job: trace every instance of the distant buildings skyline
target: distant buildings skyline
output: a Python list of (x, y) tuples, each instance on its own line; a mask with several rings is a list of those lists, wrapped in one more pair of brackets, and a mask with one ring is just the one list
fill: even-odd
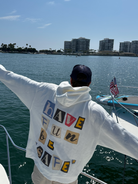
[[(86, 38), (81, 37), (77, 39), (76, 38), (71, 40), (72, 41), (64, 41), (64, 52), (78, 53), (89, 52), (90, 48), (89, 49), (90, 45), (90, 39), (86, 39)], [(119, 52), (127, 52), (131, 53), (138, 54), (138, 40), (133, 40), (132, 42), (128, 41), (120, 42), (119, 45)], [(114, 39), (104, 38), (104, 39), (99, 41), (99, 50), (98, 50), (99, 52), (106, 51), (113, 52), (114, 43)], [(92, 48), (91, 50), (93, 50)]]

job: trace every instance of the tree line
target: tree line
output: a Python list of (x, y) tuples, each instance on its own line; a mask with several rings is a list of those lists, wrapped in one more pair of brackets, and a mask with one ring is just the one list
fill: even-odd
[(32, 48), (31, 45), (26, 44), (26, 46), (24, 47), (15, 47), (16, 45), (16, 43), (14, 43), (6, 44), (2, 43), (0, 49), (2, 52), (6, 52), (17, 53), (15, 52), (22, 53), (39, 53), (37, 52), (42, 53), (50, 54), (57, 53), (63, 53), (63, 49), (58, 50), (56, 51), (57, 50), (52, 50), (50, 47), (48, 51), (47, 49), (45, 50), (36, 50), (36, 48)]
[(28, 46), (28, 44), (26, 44), (26, 47), (18, 47), (18, 45), (16, 49), (15, 47), (16, 43), (14, 43), (6, 44), (2, 43), (0, 49), (1, 51), (6, 52), (17, 52), (22, 53), (29, 52), (33, 53), (38, 52), (36, 49), (31, 47), (31, 45)]

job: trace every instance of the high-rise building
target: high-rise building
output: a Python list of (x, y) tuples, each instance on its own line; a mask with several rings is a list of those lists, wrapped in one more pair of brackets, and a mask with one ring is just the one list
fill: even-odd
[(120, 52), (130, 52), (136, 54), (138, 54), (138, 40), (135, 40), (131, 42), (127, 41), (124, 42), (120, 42), (119, 51)]
[(71, 43), (72, 53), (76, 53), (77, 51), (77, 46), (78, 42), (77, 44), (77, 39), (72, 39)]
[(131, 52), (131, 42), (127, 41), (123, 42), (120, 42), (119, 51), (120, 52)]
[(66, 52), (70, 52), (72, 48), (71, 47), (71, 41), (65, 41), (64, 44), (64, 51)]
[(131, 44), (131, 52), (137, 54), (138, 54), (138, 40), (134, 40), (136, 41), (132, 41)]
[(105, 38), (105, 39), (100, 41), (99, 44), (99, 51), (113, 51), (114, 39)]
[(72, 41), (65, 41), (64, 44), (64, 50), (65, 52), (69, 52), (69, 48), (71, 52), (74, 53), (79, 53), (88, 52), (89, 51), (90, 39), (88, 39), (80, 37), (81, 38), (76, 39), (72, 39)]
[(86, 39), (81, 37), (77, 40), (77, 44), (78, 43), (76, 48), (77, 52), (88, 52), (89, 50), (90, 39)]

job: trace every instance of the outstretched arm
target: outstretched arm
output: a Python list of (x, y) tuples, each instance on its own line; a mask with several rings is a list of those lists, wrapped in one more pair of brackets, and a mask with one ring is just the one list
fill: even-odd
[(5, 66), (0, 65), (0, 81), (5, 84), (8, 88), (16, 94), (22, 102), (26, 105), (28, 109), (30, 109), (34, 98), (38, 87), (39, 87), (40, 83), (39, 83), (28, 78), (21, 75), (16, 74), (10, 71), (8, 71), (3, 67)]
[(135, 136), (133, 135), (119, 124), (111, 117), (103, 107), (95, 103), (92, 110), (93, 110), (92, 118), (94, 118), (95, 126), (97, 134), (97, 145), (98, 145), (109, 148), (118, 152), (124, 154), (133, 158), (138, 159), (138, 136)]
[(102, 126), (101, 127), (99, 139), (98, 144), (102, 146), (107, 147), (121, 153), (136, 159), (138, 159), (138, 135), (137, 137), (133, 135), (119, 124), (109, 115), (105, 112), (104, 122)]

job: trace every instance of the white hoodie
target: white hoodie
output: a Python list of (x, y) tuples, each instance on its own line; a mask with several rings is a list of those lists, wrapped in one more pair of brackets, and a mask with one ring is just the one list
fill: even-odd
[(69, 183), (75, 181), (88, 161), (89, 161), (93, 154), (97, 145), (104, 146), (129, 156), (138, 159), (138, 138), (133, 136), (113, 120), (113, 118), (99, 105), (91, 100), (91, 96), (89, 95), (90, 87), (77, 87), (73, 88), (68, 82), (63, 82), (59, 85), (47, 83), (39, 83), (22, 76), (6, 70), (1, 64), (0, 66), (0, 80), (19, 97), (22, 102), (27, 106), (30, 111), (30, 125), (29, 136), (26, 151), (26, 157), (33, 159), (40, 172), (47, 178), (50, 180), (65, 183)]

